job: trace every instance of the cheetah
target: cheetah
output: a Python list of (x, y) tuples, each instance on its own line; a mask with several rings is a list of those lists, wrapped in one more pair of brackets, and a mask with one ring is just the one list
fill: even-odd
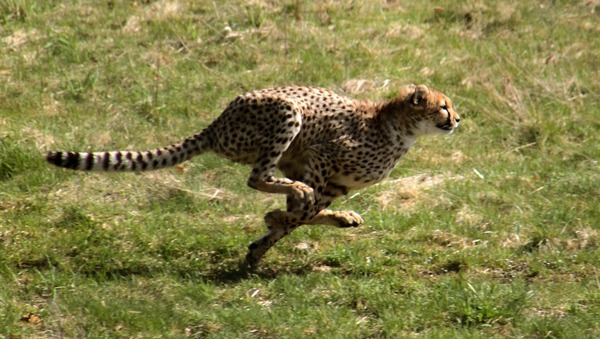
[[(355, 211), (335, 211), (327, 209), (334, 200), (352, 191), (375, 184), (387, 177), (401, 158), (421, 135), (452, 133), (461, 120), (447, 95), (423, 85), (408, 85), (401, 88), (398, 95), (390, 100), (377, 103), (352, 99), (323, 88), (295, 86), (270, 88), (248, 92), (235, 98), (217, 119), (202, 131), (176, 144), (147, 151), (71, 152), (48, 152), (45, 159), (51, 164), (69, 169), (88, 171), (148, 171), (176, 165), (202, 153), (210, 151), (236, 162), (253, 166), (246, 185), (259, 191), (286, 195), (286, 210), (275, 209), (263, 217), (269, 231), (249, 246), (245, 262), (255, 269), (267, 251), (278, 241), (300, 226), (319, 224), (344, 228), (360, 226), (365, 221)], [(284, 175), (277, 176), (276, 169)]]

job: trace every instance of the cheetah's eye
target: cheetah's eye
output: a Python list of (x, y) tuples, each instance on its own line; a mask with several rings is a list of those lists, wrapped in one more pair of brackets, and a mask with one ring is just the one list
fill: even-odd
[(439, 107), (441, 108), (440, 109), (447, 112), (448, 110), (448, 109), (447, 105), (443, 105)]

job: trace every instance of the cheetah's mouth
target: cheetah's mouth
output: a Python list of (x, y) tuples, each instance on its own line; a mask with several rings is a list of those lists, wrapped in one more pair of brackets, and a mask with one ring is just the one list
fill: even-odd
[(453, 131), (454, 127), (451, 124), (447, 123), (442, 125), (437, 125), (436, 127), (443, 130), (450, 132)]

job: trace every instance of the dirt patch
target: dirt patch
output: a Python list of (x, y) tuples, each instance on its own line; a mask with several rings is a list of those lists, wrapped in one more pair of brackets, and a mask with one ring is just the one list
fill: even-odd
[(431, 241), (436, 244), (444, 248), (457, 247), (461, 249), (464, 249), (473, 245), (473, 241), (465, 237), (452, 233), (440, 230), (435, 230), (431, 235)]
[(380, 93), (390, 86), (391, 80), (387, 79), (379, 81), (364, 79), (351, 79), (341, 84), (341, 89), (343, 93), (349, 96), (353, 96), (361, 94), (367, 94)]
[(373, 82), (369, 80), (361, 79), (351, 79), (342, 84), (342, 88), (346, 93), (351, 94), (355, 94), (359, 93), (370, 92), (373, 90), (374, 86)]
[(385, 185), (389, 188), (374, 198), (380, 206), (385, 209), (391, 206), (395, 208), (409, 209), (413, 207), (422, 195), (422, 193), (436, 186), (441, 184), (447, 180), (455, 180), (461, 178), (460, 176), (438, 175), (424, 173), (409, 177), (388, 181), (379, 185)]
[(14, 31), (11, 35), (7, 36), (2, 39), (2, 42), (5, 43), (8, 48), (12, 50), (17, 51), (24, 45), (28, 42), (39, 38), (39, 32), (34, 29), (26, 31), (24, 30), (18, 30)]
[(148, 20), (165, 21), (178, 16), (187, 10), (179, 1), (157, 1), (151, 5), (143, 8), (140, 14), (132, 16), (128, 19), (125, 25), (121, 30), (125, 33), (137, 33), (141, 31), (141, 23)]
[(385, 35), (386, 38), (402, 38), (410, 40), (416, 40), (422, 37), (424, 33), (424, 29), (418, 26), (414, 25), (405, 24), (403, 25), (398, 25), (391, 28)]
[(456, 214), (456, 221), (458, 224), (462, 224), (466, 225), (470, 227), (480, 226), (485, 226), (486, 224), (484, 217), (472, 211), (467, 205), (463, 205), (463, 206)]
[(519, 250), (529, 252), (538, 251), (550, 251), (558, 249), (569, 251), (589, 250), (597, 247), (598, 243), (598, 231), (590, 228), (582, 228), (574, 231), (570, 237), (563, 239), (539, 236), (528, 237), (517, 234), (509, 234), (506, 239), (502, 242), (502, 247), (521, 249)]

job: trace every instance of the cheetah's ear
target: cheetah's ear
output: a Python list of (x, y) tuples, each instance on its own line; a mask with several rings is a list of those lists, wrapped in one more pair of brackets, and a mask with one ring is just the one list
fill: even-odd
[(416, 86), (415, 91), (411, 98), (410, 99), (411, 103), (415, 105), (420, 105), (426, 98), (429, 91), (428, 87), (425, 85), (418, 85), (420, 86)]

